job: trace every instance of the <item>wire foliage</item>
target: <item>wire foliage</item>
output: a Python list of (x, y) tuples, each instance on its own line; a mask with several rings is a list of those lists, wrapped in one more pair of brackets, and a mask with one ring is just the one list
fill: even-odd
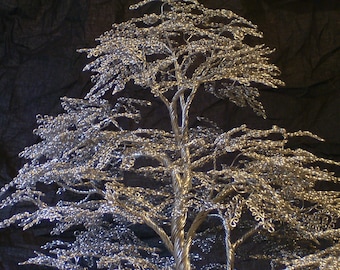
[[(266, 130), (253, 130), (244, 125), (225, 132), (214, 126), (188, 126), (189, 110), (197, 91), (206, 91), (220, 98), (229, 100), (239, 106), (249, 106), (259, 115), (265, 118), (264, 108), (258, 99), (259, 93), (254, 83), (274, 87), (284, 84), (275, 77), (280, 73), (276, 66), (268, 62), (267, 55), (273, 51), (263, 45), (249, 46), (244, 39), (247, 35), (261, 37), (256, 25), (228, 10), (206, 8), (196, 0), (146, 0), (130, 7), (136, 9), (149, 4), (160, 3), (159, 13), (146, 14), (114, 26), (98, 39), (99, 44), (95, 48), (79, 50), (94, 58), (84, 69), (93, 71), (93, 87), (84, 99), (63, 98), (62, 103), (65, 113), (55, 116), (37, 116), (38, 127), (34, 132), (43, 140), (25, 149), (20, 156), (29, 160), (15, 179), (0, 190), (1, 209), (23, 202), (33, 204), (32, 211), (20, 212), (0, 222), (1, 228), (15, 224), (27, 229), (47, 220), (53, 224), (52, 234), (61, 235), (77, 227), (72, 241), (55, 240), (42, 247), (47, 252), (39, 252), (36, 257), (27, 260), (24, 264), (37, 264), (66, 269), (196, 269), (234, 269), (235, 259), (239, 246), (256, 235), (264, 235), (281, 248), (268, 259), (289, 269), (339, 269), (339, 225), (340, 206), (338, 192), (316, 190), (319, 181), (339, 183), (339, 179), (330, 172), (316, 166), (321, 163), (340, 165), (336, 162), (321, 158), (303, 149), (291, 149), (286, 145), (292, 138), (304, 136), (323, 141), (319, 137), (306, 131), (289, 132), (276, 126)], [(120, 97), (113, 105), (104, 97), (106, 92), (113, 90), (113, 95), (123, 91), (129, 81), (150, 91), (163, 102), (168, 111), (171, 131), (139, 127), (135, 129), (123, 128), (122, 121), (139, 121), (142, 116), (140, 110), (141, 106), (152, 106), (149, 101)], [(151, 228), (161, 241), (167, 253), (160, 247), (150, 246), (136, 237), (133, 224), (144, 224)], [(207, 256), (220, 240), (225, 249), (223, 261), (211, 262)], [(302, 243), (306, 241), (320, 247), (320, 240), (328, 241), (326, 247), (320, 250), (305, 250)], [(285, 237), (295, 243), (293, 249), (285, 242), (274, 236), (277, 230), (286, 230)], [(52, 200), (45, 195), (46, 188), (56, 188), (56, 199)], [(223, 231), (221, 240), (212, 230), (217, 221)], [(138, 177), (140, 182), (131, 184), (127, 176)], [(233, 235), (238, 228), (242, 228), (241, 233)], [(245, 216), (252, 217), (247, 224)]]

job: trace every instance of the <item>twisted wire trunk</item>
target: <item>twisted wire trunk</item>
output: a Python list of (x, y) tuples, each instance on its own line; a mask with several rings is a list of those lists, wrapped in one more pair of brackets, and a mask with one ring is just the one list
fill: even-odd
[[(173, 244), (174, 249), (173, 254), (175, 261), (175, 270), (189, 270), (191, 269), (189, 253), (190, 249), (190, 243), (186, 240), (185, 226), (187, 222), (188, 209), (187, 202), (187, 196), (190, 188), (191, 182), (190, 156), (189, 150), (185, 143), (178, 141), (180, 146), (181, 151), (181, 155), (183, 158), (183, 163), (180, 167), (173, 170), (172, 177), (174, 196), (174, 203), (172, 213), (171, 229), (171, 233)], [(187, 142), (187, 137), (184, 141)]]
[(185, 201), (182, 193), (180, 189), (175, 190), (175, 200), (173, 210), (171, 231), (173, 244), (174, 248), (173, 254), (175, 261), (175, 270), (190, 270), (191, 268), (190, 264), (189, 251), (190, 247), (187, 243), (185, 236), (185, 226), (187, 219), (187, 214), (188, 210), (185, 205)]
[(231, 242), (230, 244), (230, 239), (226, 239), (226, 242), (228, 242), (228, 246), (226, 248), (227, 261), (226, 270), (234, 270), (235, 258), (235, 251), (232, 247)]

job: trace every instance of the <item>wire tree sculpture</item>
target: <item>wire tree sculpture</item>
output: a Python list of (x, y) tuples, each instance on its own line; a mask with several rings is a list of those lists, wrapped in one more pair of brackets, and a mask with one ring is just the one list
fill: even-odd
[[(43, 140), (25, 149), (20, 156), (29, 160), (15, 179), (1, 189), (1, 208), (10, 207), (18, 203), (31, 203), (34, 207), (33, 211), (19, 212), (1, 222), (1, 227), (17, 224), (25, 230), (46, 220), (53, 224), (52, 234), (60, 235), (77, 227), (73, 241), (54, 240), (42, 247), (47, 250), (23, 263), (45, 265), (62, 269), (169, 269), (186, 270), (195, 268), (204, 269), (235, 269), (235, 258), (239, 246), (252, 237), (263, 236), (277, 245), (268, 258), (279, 267), (290, 269), (340, 269), (339, 223), (340, 205), (338, 192), (317, 190), (317, 183), (321, 181), (338, 183), (339, 179), (330, 172), (316, 167), (320, 163), (340, 165), (336, 162), (320, 158), (303, 149), (291, 149), (286, 145), (291, 138), (305, 136), (322, 141), (319, 137), (306, 131), (290, 132), (275, 126), (267, 130), (253, 130), (244, 125), (225, 132), (213, 125), (189, 126), (190, 107), (198, 91), (206, 91), (222, 99), (228, 99), (239, 106), (249, 106), (259, 115), (265, 118), (264, 108), (258, 99), (259, 93), (254, 84), (262, 84), (274, 88), (283, 84), (277, 77), (279, 69), (268, 61), (267, 55), (273, 51), (263, 45), (249, 46), (244, 39), (247, 35), (261, 37), (256, 25), (228, 10), (207, 8), (195, 0), (144, 0), (130, 7), (134, 10), (151, 3), (160, 7), (158, 14), (153, 13), (118, 24), (99, 38), (99, 44), (95, 48), (79, 50), (96, 59), (84, 68), (93, 71), (93, 87), (84, 99), (63, 98), (62, 103), (65, 113), (55, 116), (38, 116), (38, 127), (34, 132)], [(138, 122), (141, 117), (140, 107), (152, 105), (149, 101), (123, 97), (118, 93), (124, 91), (128, 82), (145, 88), (162, 101), (169, 114), (170, 131), (140, 127), (135, 129), (124, 128), (122, 124), (127, 119)], [(168, 255), (160, 254), (159, 248), (147, 245), (136, 236), (132, 224), (145, 224), (156, 233), (168, 251)], [(220, 223), (225, 251), (224, 262), (211, 262), (206, 255), (217, 241), (215, 223)], [(57, 189), (58, 201), (51, 201), (45, 194), (46, 187)], [(113, 105), (104, 96), (113, 89), (112, 96), (119, 96)], [(128, 175), (139, 176), (138, 184), (129, 182)], [(306, 243), (313, 243), (314, 249), (306, 247)]]

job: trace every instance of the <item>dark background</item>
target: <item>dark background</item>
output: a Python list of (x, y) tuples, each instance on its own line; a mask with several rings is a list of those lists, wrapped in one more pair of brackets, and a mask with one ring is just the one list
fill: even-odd
[[(18, 158), (18, 153), (26, 146), (36, 143), (39, 139), (31, 133), (36, 126), (35, 114), (55, 115), (62, 112), (59, 98), (63, 96), (76, 97), (83, 97), (91, 85), (89, 73), (82, 72), (82, 67), (90, 61), (82, 54), (77, 53), (76, 49), (94, 46), (96, 37), (110, 28), (112, 23), (125, 20), (137, 14), (128, 10), (128, 4), (136, 2), (129, 0), (0, 0), (0, 187), (11, 181), (25, 161)], [(326, 139), (324, 143), (300, 140), (297, 146), (303, 147), (323, 157), (340, 160), (340, 108), (340, 5), (338, 0), (209, 0), (203, 1), (209, 7), (228, 8), (254, 22), (264, 34), (264, 39), (257, 41), (277, 50), (271, 56), (271, 61), (280, 67), (282, 73), (281, 78), (287, 85), (279, 89), (262, 89), (260, 98), (267, 112), (268, 119), (264, 120), (256, 115), (248, 108), (239, 108), (228, 102), (219, 100), (203, 92), (197, 97), (192, 110), (192, 114), (205, 116), (215, 121), (226, 130), (244, 123), (254, 128), (267, 128), (274, 124), (292, 131), (301, 129), (311, 131)], [(22, 232), (19, 228), (0, 229), (0, 270), (27, 269), (41, 269), (35, 266), (18, 267), (17, 263), (32, 255), (32, 251), (36, 249), (48, 239), (48, 229), (44, 227)], [(157, 100), (152, 108), (145, 112), (143, 124), (164, 129), (168, 118), (158, 106)], [(237, 269), (265, 269), (250, 262)], [(136, 92), (140, 97), (144, 95), (139, 89), (132, 89), (131, 93)], [(153, 6), (143, 9), (150, 11)], [(340, 169), (332, 168), (339, 174)]]

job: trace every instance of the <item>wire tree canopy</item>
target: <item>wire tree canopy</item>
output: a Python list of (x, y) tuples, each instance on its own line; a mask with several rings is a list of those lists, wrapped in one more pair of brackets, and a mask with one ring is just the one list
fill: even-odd
[[(43, 140), (25, 149), (20, 156), (29, 160), (14, 180), (0, 189), (1, 209), (23, 202), (34, 205), (25, 212), (19, 211), (0, 222), (0, 228), (15, 224), (27, 229), (46, 220), (53, 224), (52, 234), (61, 236), (43, 246), (45, 250), (23, 264), (35, 264), (67, 269), (174, 269), (178, 270), (201, 269), (234, 269), (237, 252), (242, 244), (257, 237), (273, 245), (261, 256), (286, 269), (340, 269), (339, 191), (317, 190), (318, 182), (339, 183), (339, 179), (331, 172), (318, 168), (320, 164), (340, 165), (337, 162), (319, 157), (303, 149), (291, 149), (287, 145), (291, 139), (303, 136), (322, 142), (320, 137), (307, 131), (288, 132), (283, 128), (275, 126), (267, 130), (255, 130), (244, 125), (225, 131), (210, 123), (191, 127), (189, 123), (190, 108), (197, 92), (204, 89), (220, 98), (226, 98), (240, 106), (249, 106), (259, 115), (265, 118), (265, 111), (258, 98), (257, 84), (275, 87), (283, 84), (277, 77), (279, 69), (268, 61), (267, 55), (273, 51), (263, 45), (250, 46), (245, 40), (246, 36), (262, 37), (254, 24), (228, 10), (206, 8), (196, 0), (145, 0), (130, 7), (134, 10), (148, 4), (159, 5), (159, 13), (148, 14), (117, 24), (99, 38), (99, 43), (95, 48), (79, 50), (95, 59), (84, 68), (93, 72), (93, 86), (84, 99), (61, 98), (65, 113), (55, 116), (37, 116), (39, 127), (34, 132)], [(127, 120), (137, 122), (143, 117), (140, 108), (153, 105), (149, 101), (116, 95), (126, 89), (128, 81), (138, 85), (161, 100), (168, 111), (170, 131), (153, 128), (124, 128), (123, 122)], [(149, 245), (137, 237), (134, 224), (144, 224), (154, 231), (163, 245)], [(222, 259), (214, 261), (209, 255), (215, 245), (223, 246), (225, 253)], [(77, 230), (70, 242), (62, 240), (63, 234), (70, 230)], [(118, 97), (114, 105), (105, 98), (107, 91)], [(46, 188), (56, 191), (55, 201), (46, 196)]]
[[(136, 84), (150, 89), (155, 96), (164, 97), (169, 91), (174, 99), (183, 91), (196, 91), (200, 84), (219, 97), (228, 98), (235, 103), (242, 106), (249, 105), (260, 115), (265, 116), (264, 110), (260, 102), (256, 99), (259, 95), (258, 90), (250, 83), (260, 83), (273, 88), (284, 83), (275, 77), (280, 72), (276, 66), (268, 62), (267, 55), (273, 51), (263, 45), (250, 46), (243, 41), (246, 36), (262, 37), (262, 33), (258, 31), (257, 26), (228, 10), (209, 9), (195, 1), (143, 1), (130, 8), (135, 9), (151, 2), (161, 2), (160, 14), (146, 14), (140, 18), (135, 18), (119, 24), (114, 24), (112, 29), (101, 36), (98, 40), (100, 44), (94, 48), (81, 50), (87, 52), (89, 58), (93, 56), (97, 58), (84, 69), (97, 73), (92, 77), (95, 84), (86, 98), (94, 98), (102, 96), (105, 92), (113, 89), (113, 94), (120, 91), (124, 90), (127, 82), (132, 81)], [(222, 83), (217, 89), (213, 88), (217, 81)]]

